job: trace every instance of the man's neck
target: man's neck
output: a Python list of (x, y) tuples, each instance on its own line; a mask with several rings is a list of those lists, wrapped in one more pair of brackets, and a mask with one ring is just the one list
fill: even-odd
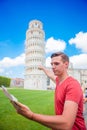
[(59, 85), (60, 84), (68, 78), (70, 76), (67, 74), (59, 77), (58, 76), (59, 81)]

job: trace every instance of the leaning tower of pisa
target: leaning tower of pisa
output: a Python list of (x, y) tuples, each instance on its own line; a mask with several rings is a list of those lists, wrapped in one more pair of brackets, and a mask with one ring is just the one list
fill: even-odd
[(35, 20), (31, 20), (33, 21), (30, 21), (28, 30), (26, 32), (26, 37), (25, 52), (25, 75), (24, 84), (24, 88), (28, 89), (37, 90), (42, 90), (46, 89), (46, 78), (47, 80), (46, 76), (43, 71), (42, 71), (38, 69), (38, 65), (42, 64), (43, 66), (45, 63), (45, 33), (43, 29), (43, 25), (41, 21)]

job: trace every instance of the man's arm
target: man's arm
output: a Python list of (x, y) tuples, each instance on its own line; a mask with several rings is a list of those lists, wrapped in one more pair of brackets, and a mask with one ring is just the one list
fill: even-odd
[(51, 115), (53, 116), (47, 115), (37, 114), (32, 112), (28, 107), (20, 103), (18, 103), (16, 104), (20, 107), (15, 106), (14, 102), (12, 103), (16, 109), (18, 113), (25, 117), (29, 119), (37, 122), (43, 125), (56, 130), (61, 130), (59, 129), (63, 130), (61, 129), (66, 130), (71, 130), (73, 126), (76, 116), (78, 107), (78, 104), (72, 101), (66, 101), (64, 106), (64, 110), (62, 114), (63, 115)]
[(39, 68), (37, 69), (43, 70), (43, 71), (49, 78), (55, 82), (56, 78), (56, 77), (53, 72), (53, 71), (50, 70), (41, 65), (37, 67)]
[(37, 122), (38, 122), (48, 127), (56, 130), (61, 130), (59, 129), (63, 130), (61, 129), (66, 130), (71, 130), (73, 126), (76, 116), (78, 107), (77, 103), (70, 101), (66, 101), (66, 102), (64, 106), (64, 110), (62, 115), (58, 115), (50, 116), (38, 114), (34, 113), (32, 119)]

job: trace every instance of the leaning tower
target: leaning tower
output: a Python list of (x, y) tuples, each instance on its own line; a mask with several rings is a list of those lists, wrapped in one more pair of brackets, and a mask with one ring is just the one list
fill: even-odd
[(41, 21), (35, 20), (31, 20), (33, 21), (30, 21), (28, 30), (26, 32), (26, 37), (25, 52), (25, 73), (24, 88), (28, 89), (37, 90), (43, 90), (47, 88), (46, 85), (47, 87), (46, 82), (46, 78), (47, 80), (46, 76), (43, 71), (38, 69), (38, 65), (42, 64), (43, 66), (45, 63), (45, 33), (43, 29), (43, 25)]

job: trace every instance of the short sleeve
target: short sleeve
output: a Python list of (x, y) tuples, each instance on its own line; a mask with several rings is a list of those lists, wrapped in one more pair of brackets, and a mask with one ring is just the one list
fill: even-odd
[(83, 95), (81, 87), (79, 83), (75, 80), (76, 81), (71, 82), (68, 84), (66, 94), (67, 92), (66, 97), (65, 101), (66, 100), (70, 100), (74, 101), (78, 104)]

